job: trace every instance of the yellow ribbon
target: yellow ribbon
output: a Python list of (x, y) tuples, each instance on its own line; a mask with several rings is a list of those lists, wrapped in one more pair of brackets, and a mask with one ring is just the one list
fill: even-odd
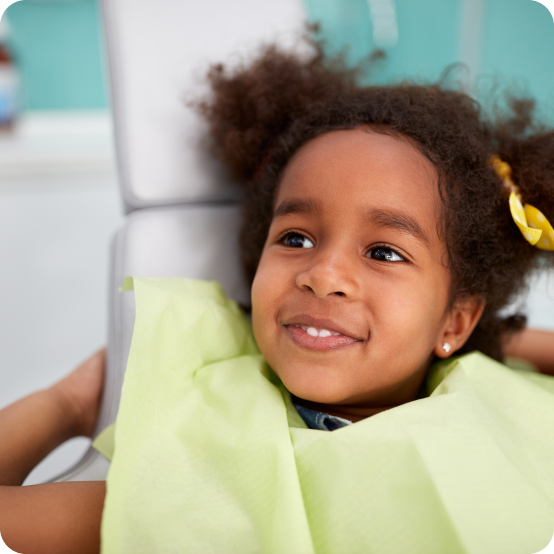
[(510, 191), (509, 204), (512, 217), (525, 239), (532, 245), (540, 249), (554, 251), (554, 229), (542, 212), (533, 206), (528, 204), (522, 205), (521, 196), (518, 188), (513, 182), (511, 178), (511, 167), (497, 156), (493, 156), (490, 161), (499, 176), (503, 181), (505, 187)]

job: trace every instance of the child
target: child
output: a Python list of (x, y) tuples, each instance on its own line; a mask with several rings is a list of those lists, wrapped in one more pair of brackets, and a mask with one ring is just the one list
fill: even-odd
[[(262, 397), (268, 413), (285, 406), (296, 456), (303, 500), (291, 493), (290, 502), (306, 505), (308, 535), (279, 526), (288, 504), (274, 506), (274, 537), (251, 543), (257, 532), (256, 513), (268, 508), (263, 503), (252, 505), (217, 485), (206, 500), (196, 495), (195, 475), (190, 476), (190, 500), (182, 496), (176, 502), (193, 502), (199, 511), (213, 501), (213, 518), (203, 530), (204, 550), (186, 544), (161, 547), (155, 541), (141, 551), (217, 551), (218, 535), (229, 552), (261, 551), (384, 552), (420, 524), (416, 511), (397, 512), (399, 529), (393, 533), (385, 498), (424, 490), (426, 495), (441, 494), (436, 480), (419, 477), (417, 456), (408, 463), (408, 469), (383, 497), (345, 498), (340, 510), (331, 502), (320, 511), (309, 509), (318, 484), (305, 485), (321, 464), (333, 465), (338, 459), (356, 459), (356, 445), (347, 441), (362, 429), (372, 463), (379, 452), (382, 476), (403, 457), (393, 449), (407, 432), (407, 423), (428, 409), (428, 422), (454, 414), (473, 422), (467, 404), (449, 405), (445, 413), (428, 395), (424, 380), (433, 361), (478, 350), (496, 360), (525, 351), (545, 372), (554, 370), (551, 334), (523, 331), (524, 317), (501, 312), (521, 292), (531, 271), (541, 264), (553, 265), (552, 253), (529, 244), (511, 216), (508, 195), (515, 186), (523, 201), (538, 207), (550, 222), (554, 221), (554, 131), (533, 124), (532, 103), (513, 100), (510, 115), (493, 123), (484, 121), (476, 103), (463, 94), (436, 86), (363, 87), (356, 84), (356, 73), (336, 64), (329, 66), (319, 51), (303, 59), (268, 47), (253, 63), (230, 74), (218, 66), (209, 74), (215, 96), (201, 108), (211, 126), (215, 147), (234, 177), (245, 183), (246, 195), (241, 239), (244, 266), (252, 284), (252, 327), (258, 347), (277, 378), (260, 365), (259, 376), (247, 401), (253, 416), (241, 419), (248, 441), (264, 441), (263, 427), (273, 425), (255, 401)], [(54, 447), (73, 435), (92, 433), (102, 382), (103, 353), (98, 354), (61, 382), (0, 411), (0, 495), (0, 531), (9, 547), (19, 552), (98, 552), (105, 483), (62, 483), (19, 488), (31, 468)], [(463, 390), (455, 388), (465, 370), (470, 389), (492, 374), (500, 396), (513, 385), (542, 407), (553, 401), (550, 377), (534, 376), (529, 386), (527, 378), (473, 354), (471, 368), (451, 374), (452, 398), (463, 398)], [(213, 399), (219, 392), (212, 374), (204, 390), (187, 380), (187, 405), (199, 409), (178, 428), (208, 430), (220, 404), (234, 406), (232, 396)], [(455, 539), (458, 521), (436, 519), (436, 535), (452, 533), (445, 540), (420, 536), (412, 551), (441, 552), (436, 545), (446, 544), (450, 552), (478, 552), (460, 528)], [(338, 430), (329, 435), (343, 450), (338, 455), (302, 458), (320, 436), (307, 429)], [(366, 511), (376, 522), (384, 514), (381, 539), (363, 543), (356, 517)], [(543, 468), (536, 468), (534, 484), (547, 517), (554, 503)], [(223, 315), (240, 323), (240, 316), (203, 285), (187, 285), (221, 308)], [(248, 488), (249, 471), (233, 438), (231, 451), (238, 461), (232, 477)], [(135, 328), (133, 369), (153, 356)], [(516, 417), (506, 432), (492, 425), (484, 442), (520, 433)], [(345, 482), (350, 468), (332, 467), (326, 485)], [(220, 494), (239, 512), (219, 520)], [(326, 532), (344, 533), (339, 550), (321, 538)], [(164, 486), (163, 477), (132, 484), (130, 495), (154, 482)], [(178, 370), (158, 373), (157, 382), (174, 379), (180, 387)], [(537, 545), (548, 543), (548, 529), (536, 525)], [(134, 372), (127, 376), (121, 410), (132, 389)], [(255, 348), (245, 339), (242, 355), (255, 357)], [(512, 406), (499, 406), (503, 418), (513, 418)], [(116, 438), (117, 449), (125, 450), (123, 430)], [(147, 417), (165, 417), (160, 403), (151, 414)], [(497, 496), (492, 505), (502, 511), (505, 498)], [(282, 465), (266, 478), (280, 480)], [(460, 520), (476, 507), (461, 507)], [(434, 399), (447, 399), (446, 384), (439, 393)], [(547, 230), (543, 247), (554, 248)], [(363, 491), (365, 474), (354, 475)], [(344, 537), (351, 535), (358, 541), (347, 547)], [(481, 469), (476, 443), (475, 474)], [(544, 437), (550, 452), (554, 451), (554, 440)], [(139, 283), (139, 297), (151, 285)], [(282, 435), (277, 441), (288, 440), (288, 426)], [(537, 463), (529, 450), (528, 466)], [(208, 473), (201, 477), (208, 483), (215, 479)], [(348, 500), (359, 502), (350, 513)], [(545, 446), (537, 438), (526, 444)], [(156, 370), (166, 367), (158, 356)], [(261, 463), (270, 467), (272, 454)], [(550, 408), (543, 421), (553, 419)], [(225, 430), (231, 437), (236, 425)]]

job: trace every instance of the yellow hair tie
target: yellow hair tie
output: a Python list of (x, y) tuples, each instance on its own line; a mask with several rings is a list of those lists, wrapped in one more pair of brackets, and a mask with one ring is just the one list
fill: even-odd
[(509, 204), (512, 217), (525, 239), (531, 244), (542, 250), (554, 250), (554, 230), (551, 224), (541, 212), (536, 208), (528, 204), (522, 205), (521, 195), (517, 186), (513, 182), (511, 178), (511, 169), (510, 165), (503, 161), (497, 156), (491, 156), (490, 162), (498, 175), (503, 181), (505, 188), (510, 191)]

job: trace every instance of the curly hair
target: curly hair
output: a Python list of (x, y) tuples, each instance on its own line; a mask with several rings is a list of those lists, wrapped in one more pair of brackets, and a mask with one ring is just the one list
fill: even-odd
[(368, 127), (376, 132), (409, 136), (437, 169), (439, 191), (442, 204), (438, 228), (447, 248), (449, 269), (452, 276), (451, 301), (476, 294), (485, 300), (486, 306), (480, 321), (460, 353), (477, 349), (497, 360), (501, 360), (503, 337), (526, 326), (523, 314), (504, 315), (503, 310), (525, 289), (530, 272), (545, 264), (554, 265), (553, 255), (528, 245), (512, 220), (503, 184), (488, 160), (494, 153), (511, 165), (514, 182), (519, 186), (524, 201), (539, 207), (550, 221), (554, 221), (554, 131), (534, 122), (535, 104), (531, 99), (509, 98), (503, 114), (487, 118), (477, 102), (462, 92), (448, 89), (439, 83), (422, 85), (407, 81), (388, 86), (367, 86), (359, 84), (360, 69), (349, 69), (339, 58), (328, 60), (317, 43), (310, 54), (302, 55), (281, 51), (275, 46), (265, 46), (252, 61), (230, 70), (220, 65), (212, 67), (208, 75), (213, 95), (198, 106), (208, 123), (215, 149), (233, 178), (245, 185), (245, 195), (241, 241), (244, 269), (251, 282), (256, 271), (272, 218), (276, 193), (284, 168), (298, 149), (313, 138), (331, 131)]

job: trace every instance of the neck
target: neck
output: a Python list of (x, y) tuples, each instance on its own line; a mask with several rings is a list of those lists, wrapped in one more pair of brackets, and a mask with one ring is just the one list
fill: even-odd
[(355, 422), (359, 421), (386, 410), (387, 410), (397, 406), (395, 405), (376, 407), (364, 407), (344, 405), (332, 405), (319, 403), (306, 400), (297, 397), (293, 397), (293, 401), (297, 404), (312, 410), (343, 418)]
[(293, 402), (312, 410), (347, 419), (353, 422), (357, 422), (377, 414), (404, 404), (417, 399), (426, 397), (425, 380), (423, 380), (418, 388), (409, 397), (398, 402), (393, 402), (389, 404), (377, 405), (371, 405), (355, 404), (351, 405), (345, 404), (325, 404), (303, 399), (293, 395)]

